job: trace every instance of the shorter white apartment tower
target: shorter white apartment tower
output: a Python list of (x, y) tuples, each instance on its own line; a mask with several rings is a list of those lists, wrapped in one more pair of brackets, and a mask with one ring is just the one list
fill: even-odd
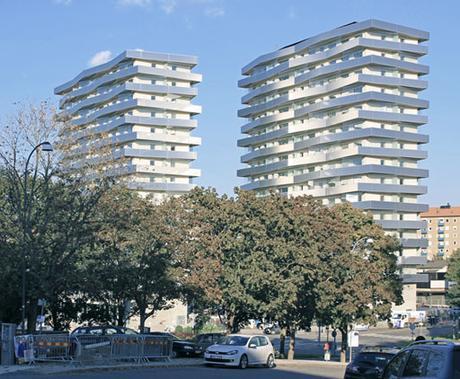
[(90, 163), (97, 165), (104, 174), (124, 181), (129, 188), (138, 191), (143, 195), (151, 194), (156, 202), (166, 197), (183, 194), (193, 188), (192, 179), (200, 175), (200, 170), (191, 168), (191, 163), (197, 158), (193, 148), (201, 144), (201, 139), (190, 134), (198, 126), (194, 116), (201, 113), (201, 107), (191, 103), (197, 93), (196, 84), (201, 82), (202, 76), (191, 71), (197, 64), (197, 57), (136, 50), (127, 50), (108, 62), (85, 70), (68, 82), (56, 88), (55, 93), (61, 96), (60, 103), (61, 115), (70, 119), (70, 125), (62, 137), (62, 142), (67, 148), (62, 159), (68, 169), (76, 169)]
[(322, 199), (323, 203), (329, 205), (347, 201), (360, 208), (372, 212), (374, 218), (387, 232), (400, 238), (403, 248), (399, 261), (404, 287), (404, 309), (416, 309), (416, 283), (423, 279), (417, 275), (417, 266), (427, 261), (420, 254), (420, 249), (426, 246), (426, 240), (420, 239), (419, 231), (425, 224), (418, 216), (429, 208), (417, 202), (417, 197), (427, 191), (419, 180), (428, 176), (428, 171), (418, 167), (418, 162), (426, 158), (427, 153), (419, 148), (428, 141), (428, 135), (420, 134), (418, 129), (428, 121), (422, 111), (428, 107), (428, 102), (419, 98), (419, 92), (427, 88), (427, 82), (422, 79), (429, 69), (418, 60), (427, 53), (427, 47), (422, 43), (430, 38), (427, 32), (377, 20), (352, 23), (295, 43), (257, 58), (243, 68), (242, 73), (245, 77), (239, 81), (239, 86), (247, 90), (241, 100), (245, 107), (237, 113), (248, 120), (241, 128), (244, 137), (238, 141), (238, 146), (247, 149), (240, 159), (247, 167), (239, 170), (238, 175), (249, 180), (241, 188), (255, 191), (262, 196), (274, 191), (290, 196), (309, 195)]

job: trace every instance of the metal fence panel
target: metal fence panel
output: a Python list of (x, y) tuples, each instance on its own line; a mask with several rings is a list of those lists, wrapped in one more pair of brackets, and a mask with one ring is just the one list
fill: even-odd
[(150, 359), (165, 358), (170, 358), (172, 351), (172, 339), (167, 337), (159, 336), (154, 336), (144, 335), (143, 338), (144, 339), (143, 346), (143, 358), (146, 360)]
[(68, 334), (55, 334), (51, 335), (33, 335), (33, 343), (34, 361), (59, 361), (70, 360), (73, 358), (71, 353), (73, 353), (72, 344), (71, 340)]
[(74, 338), (77, 344), (76, 354), (76, 358), (79, 362), (84, 363), (91, 363), (101, 361), (108, 361), (112, 359), (112, 340), (111, 336), (82, 335)]
[(107, 335), (103, 336), (91, 335), (84, 335), (70, 336), (65, 334), (26, 335), (15, 337), (15, 348), (16, 356), (21, 360), (27, 362), (70, 361), (77, 362), (82, 364), (109, 363), (119, 361), (130, 361), (139, 362), (146, 361), (150, 359), (169, 359), (172, 351), (172, 340), (165, 336), (133, 335)]
[(112, 351), (112, 359), (117, 360), (132, 360), (139, 361), (142, 359), (143, 345), (143, 337), (139, 335), (111, 335)]

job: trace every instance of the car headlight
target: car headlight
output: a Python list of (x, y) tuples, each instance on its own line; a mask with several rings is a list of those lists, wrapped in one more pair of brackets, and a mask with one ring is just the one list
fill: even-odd
[(189, 346), (184, 346), (184, 349), (187, 350), (193, 350), (193, 347)]
[(238, 350), (234, 350), (227, 352), (226, 355), (234, 355), (238, 354)]

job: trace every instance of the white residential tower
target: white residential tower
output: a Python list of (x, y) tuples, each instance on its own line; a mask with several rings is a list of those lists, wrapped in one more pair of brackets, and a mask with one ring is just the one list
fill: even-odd
[(192, 99), (198, 94), (195, 85), (202, 80), (201, 75), (191, 71), (197, 63), (197, 57), (133, 50), (127, 50), (109, 62), (83, 71), (70, 81), (56, 88), (55, 93), (61, 96), (60, 105), (61, 115), (70, 118), (70, 124), (62, 137), (62, 143), (68, 148), (63, 159), (69, 169), (79, 168), (89, 163), (97, 164), (105, 174), (124, 180), (128, 188), (138, 191), (143, 195), (151, 194), (155, 200), (160, 201), (167, 196), (183, 194), (193, 188), (192, 179), (200, 175), (200, 170), (192, 168), (191, 163), (197, 158), (193, 148), (201, 144), (201, 139), (190, 134), (198, 126), (194, 116), (201, 112), (201, 106), (192, 104)]
[(243, 78), (238, 85), (247, 90), (242, 98), (243, 108), (237, 113), (248, 120), (241, 129), (244, 136), (237, 144), (246, 150), (240, 159), (246, 166), (237, 173), (249, 181), (241, 188), (255, 191), (262, 196), (274, 191), (290, 196), (309, 195), (322, 199), (324, 204), (334, 204), (347, 201), (360, 208), (372, 212), (374, 218), (387, 232), (401, 239), (403, 250), (399, 260), (404, 286), (405, 309), (416, 309), (416, 283), (426, 278), (418, 276), (416, 267), (427, 260), (419, 253), (426, 245), (426, 240), (420, 239), (419, 230), (425, 224), (418, 216), (429, 208), (417, 202), (417, 197), (427, 191), (420, 181), (428, 176), (428, 172), (417, 164), (428, 156), (421, 148), (428, 140), (428, 136), (419, 132), (419, 128), (428, 121), (422, 111), (428, 107), (428, 102), (419, 98), (419, 93), (428, 86), (423, 78), (429, 68), (418, 61), (428, 52), (424, 43), (430, 37), (427, 32), (376, 20), (369, 20), (362, 22), (355, 22), (295, 43), (257, 58), (242, 69)]

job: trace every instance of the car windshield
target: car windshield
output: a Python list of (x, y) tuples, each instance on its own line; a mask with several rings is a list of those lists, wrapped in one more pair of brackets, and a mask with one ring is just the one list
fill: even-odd
[(234, 336), (226, 336), (228, 337), (223, 337), (219, 342), (220, 345), (225, 345), (242, 346), (246, 345), (249, 339), (248, 337)]
[(385, 353), (361, 353), (355, 358), (354, 363), (357, 364), (361, 364), (365, 365), (376, 366), (380, 368), (384, 368), (388, 362), (393, 356), (393, 354)]
[(128, 328), (123, 328), (123, 332), (126, 334), (134, 335), (138, 334), (135, 330)]

